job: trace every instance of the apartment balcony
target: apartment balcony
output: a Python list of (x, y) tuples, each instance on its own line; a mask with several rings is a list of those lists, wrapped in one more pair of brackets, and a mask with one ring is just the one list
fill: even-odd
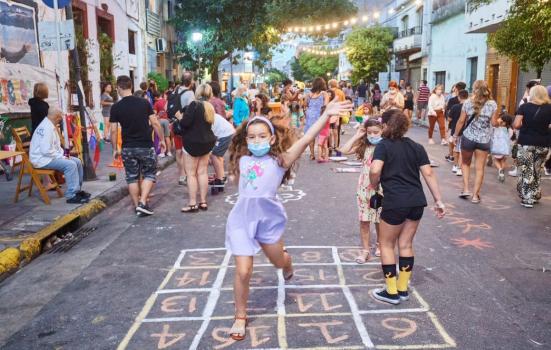
[(467, 3), (466, 10), (466, 18), (465, 22), (467, 27), (466, 29), (466, 33), (490, 33), (495, 32), (502, 22), (507, 16), (510, 5), (509, 0), (496, 0), (489, 4), (480, 6), (476, 9), (473, 10), (473, 6), (469, 3)]
[(410, 54), (420, 51), (422, 46), (422, 27), (418, 26), (401, 31), (398, 32), (398, 37), (394, 40), (393, 45), (393, 50), (395, 54), (403, 55)]

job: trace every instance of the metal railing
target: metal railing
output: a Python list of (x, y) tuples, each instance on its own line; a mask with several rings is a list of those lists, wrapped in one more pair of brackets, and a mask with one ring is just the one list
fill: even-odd
[(417, 26), (405, 30), (399, 31), (398, 36), (398, 38), (401, 38), (409, 36), (414, 35), (422, 34), (422, 28), (421, 26)]

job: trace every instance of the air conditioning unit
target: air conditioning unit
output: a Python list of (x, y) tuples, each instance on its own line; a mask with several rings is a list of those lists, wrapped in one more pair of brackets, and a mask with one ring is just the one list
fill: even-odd
[(156, 42), (156, 51), (160, 53), (163, 52), (167, 52), (167, 43), (165, 39), (163, 38), (157, 38), (155, 42)]

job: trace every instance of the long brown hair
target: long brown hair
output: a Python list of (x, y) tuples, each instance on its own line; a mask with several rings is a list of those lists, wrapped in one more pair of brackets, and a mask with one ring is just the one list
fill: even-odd
[[(251, 155), (247, 145), (247, 129), (249, 125), (261, 123), (265, 125), (269, 129), (265, 122), (257, 119), (252, 121), (248, 124), (244, 123), (238, 127), (230, 145), (229, 150), (230, 155), (229, 160), (229, 167), (230, 173), (238, 178), (240, 175), (239, 163), (242, 156)], [(269, 155), (276, 159), (279, 159), (281, 155), (289, 149), (296, 142), (296, 133), (287, 126), (275, 122), (273, 125), (275, 133), (275, 141), (270, 150)], [(296, 163), (286, 171), (283, 181), (285, 181), (289, 179), (291, 175), (291, 169), (295, 167)]]
[[(358, 159), (363, 160), (367, 147), (373, 145), (367, 140), (367, 136), (364, 136), (364, 137), (356, 141), (353, 145), (353, 149), (357, 149), (355, 153)], [(382, 130), (382, 123), (378, 120), (380, 119), (370, 118), (364, 122), (363, 126), (366, 130), (369, 127), (375, 126), (381, 128)]]
[(473, 106), (474, 111), (477, 118), (482, 108), (487, 101), (492, 100), (492, 95), (487, 83), (483, 80), (476, 80), (473, 85), (473, 93), (471, 99)]
[(394, 140), (402, 138), (408, 130), (410, 125), (410, 121), (401, 110), (392, 109), (392, 110), (385, 111), (382, 115), (382, 120), (383, 124), (386, 124), (383, 130), (383, 137), (385, 138)]

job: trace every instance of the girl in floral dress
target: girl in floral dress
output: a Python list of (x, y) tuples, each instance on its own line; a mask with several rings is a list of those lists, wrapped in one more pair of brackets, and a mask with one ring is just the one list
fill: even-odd
[[(364, 122), (364, 124), (358, 129), (356, 133), (340, 150), (343, 154), (351, 154), (355, 153), (359, 159), (363, 161), (362, 171), (359, 178), (356, 197), (359, 211), (360, 230), (362, 245), (362, 249), (355, 261), (359, 264), (363, 264), (369, 261), (371, 255), (370, 236), (370, 224), (374, 223), (378, 232), (379, 217), (381, 209), (371, 209), (369, 203), (371, 196), (375, 194), (375, 190), (368, 189), (370, 183), (369, 176), (370, 167), (376, 144), (382, 140), (382, 123), (377, 119), (371, 118)], [(379, 247), (378, 242), (376, 246), (375, 256), (380, 256)]]

